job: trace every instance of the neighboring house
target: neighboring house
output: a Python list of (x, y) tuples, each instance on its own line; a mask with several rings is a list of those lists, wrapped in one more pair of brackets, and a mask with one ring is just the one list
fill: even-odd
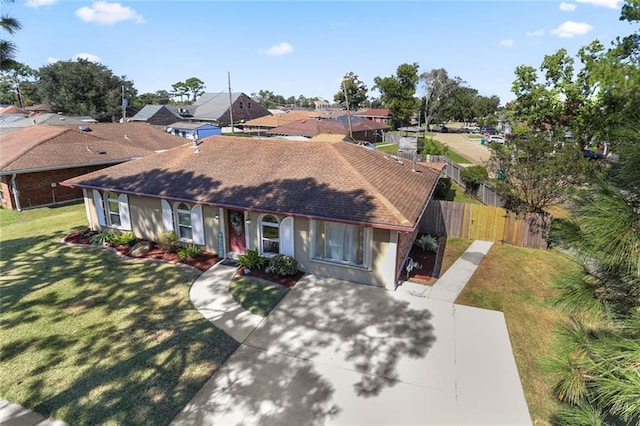
[(35, 114), (46, 113), (51, 112), (50, 109), (49, 105), (45, 104), (39, 104), (35, 105), (24, 107), (25, 110)]
[(176, 122), (182, 119), (181, 115), (177, 111), (178, 107), (163, 105), (146, 105), (132, 117), (129, 120), (133, 122), (144, 122), (149, 124), (166, 126)]
[(314, 101), (315, 110), (327, 110), (331, 108), (331, 104), (325, 100), (318, 100)]
[(98, 123), (67, 126), (54, 126), (34, 125), (5, 134), (0, 139), (0, 205), (6, 208), (19, 210), (82, 199), (82, 190), (58, 186), (60, 181), (157, 152), (185, 144), (184, 139), (179, 138), (145, 124)]
[(230, 126), (231, 115), (236, 124), (271, 114), (268, 110), (244, 93), (204, 93), (193, 104), (181, 106), (167, 105), (145, 105), (130, 121), (143, 121), (151, 124), (167, 126), (178, 121), (201, 122), (212, 123), (220, 127)]
[(301, 110), (293, 110), (291, 111), (281, 111), (277, 113), (247, 121), (243, 125), (243, 132), (260, 136), (265, 135), (267, 131), (287, 124), (302, 120), (321, 118), (325, 116), (321, 112)]
[(373, 142), (379, 142), (383, 140), (383, 134), (390, 128), (386, 124), (373, 122), (362, 117), (342, 115), (329, 119), (312, 119), (300, 120), (283, 125), (272, 129), (266, 132), (267, 135), (276, 136), (303, 136), (309, 138), (321, 133), (326, 133), (344, 135), (348, 135), (352, 134), (354, 140)]
[(19, 119), (6, 122), (0, 119), (0, 134), (4, 135), (13, 131), (36, 125), (44, 124), (45, 125), (67, 125), (71, 124), (82, 125), (98, 122), (90, 116), (67, 116), (62, 114), (42, 113), (19, 118)]
[(267, 109), (250, 97), (243, 93), (205, 93), (198, 98), (192, 105), (187, 107), (193, 116), (193, 121), (203, 121), (216, 123), (219, 127), (230, 126), (232, 116), (234, 124), (241, 123), (271, 114)]
[(389, 109), (367, 109), (362, 111), (353, 113), (354, 115), (367, 118), (368, 119), (375, 122), (387, 124), (390, 124), (391, 118), (391, 113)]
[(166, 132), (191, 140), (200, 140), (210, 136), (221, 135), (222, 131), (220, 127), (215, 126), (209, 123), (189, 122), (175, 122), (166, 127)]
[(280, 254), (293, 256), (305, 272), (394, 289), (418, 231), (418, 226), (441, 173), (419, 164), (414, 172), (411, 162), (403, 163), (382, 152), (372, 150), (347, 142), (327, 142), (307, 143), (281, 140), (215, 136), (203, 140), (197, 147), (185, 146), (67, 180), (62, 185), (83, 189), (89, 225), (94, 230), (109, 228), (132, 232), (140, 238), (158, 241), (165, 232), (176, 232), (181, 243), (194, 243), (225, 258), (235, 258), (249, 249), (255, 249), (267, 257)]

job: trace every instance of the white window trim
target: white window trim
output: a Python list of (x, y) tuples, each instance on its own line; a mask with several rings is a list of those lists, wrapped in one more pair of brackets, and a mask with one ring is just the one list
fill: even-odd
[[(194, 231), (193, 226), (193, 219), (191, 215), (191, 211), (192, 207), (189, 203), (183, 202), (175, 202), (173, 208), (174, 217), (175, 223), (175, 231), (178, 237), (179, 241), (190, 243), (193, 241), (193, 235)], [(178, 206), (183, 204), (188, 208), (185, 210), (179, 210), (182, 212), (189, 214), (190, 222), (188, 226), (179, 224), (180, 217)], [(182, 236), (180, 230), (182, 226), (184, 228), (188, 227), (191, 231), (192, 238), (186, 238)]]
[(359, 227), (363, 229), (364, 233), (363, 264), (356, 264), (345, 261), (338, 261), (324, 258), (324, 255), (319, 256), (315, 253), (316, 247), (316, 223), (323, 222), (331, 223), (331, 221), (327, 221), (309, 220), (310, 228), (309, 233), (310, 239), (309, 243), (310, 260), (338, 266), (360, 269), (364, 269), (371, 270), (372, 248), (372, 236), (373, 238), (372, 228), (356, 225), (347, 224), (347, 225)]
[[(128, 197), (126, 194), (120, 194), (110, 191), (101, 192), (94, 189), (93, 196), (99, 225), (121, 230), (131, 230), (131, 224), (129, 208)], [(109, 194), (113, 194), (117, 195), (117, 200), (110, 200), (118, 203), (118, 215), (120, 220), (120, 224), (113, 224), (111, 220), (110, 201)]]
[[(258, 221), (259, 246), (260, 254), (266, 257), (272, 257), (281, 252), (281, 247), (280, 228), (281, 222), (280, 218), (276, 215), (270, 214), (263, 214), (259, 216)], [(265, 238), (263, 232), (263, 220), (265, 216), (270, 216), (276, 219), (276, 223), (266, 222), (265, 221), (264, 225), (278, 229), (278, 241), (277, 239), (279, 249), (278, 253), (266, 252), (265, 253), (263, 244), (265, 239), (272, 241), (276, 240)]]

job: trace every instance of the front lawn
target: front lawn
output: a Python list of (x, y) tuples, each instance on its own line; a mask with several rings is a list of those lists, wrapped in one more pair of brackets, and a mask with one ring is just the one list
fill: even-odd
[(534, 424), (549, 424), (552, 412), (558, 407), (557, 402), (552, 393), (553, 380), (544, 374), (540, 361), (542, 357), (552, 354), (553, 331), (566, 317), (560, 310), (552, 305), (552, 300), (557, 293), (552, 284), (561, 276), (575, 270), (578, 266), (567, 256), (555, 250), (543, 250), (527, 249), (496, 243), (481, 263), (469, 282), (456, 301), (456, 303), (504, 312), (515, 357), (530, 413)]
[(252, 313), (265, 318), (271, 311), (287, 293), (287, 288), (278, 285), (270, 282), (247, 276), (239, 276), (233, 278), (229, 286), (230, 293), (235, 300)]
[(215, 327), (193, 308), (188, 296), (189, 287), (199, 272), (177, 265), (129, 261), (102, 249), (73, 247), (59, 243), (62, 237), (73, 230), (87, 226), (83, 203), (64, 207), (30, 210), (19, 213), (0, 209), (1, 236), (0, 281), (2, 320), (0, 326), (0, 397), (71, 424), (168, 424), (236, 348), (239, 344)]

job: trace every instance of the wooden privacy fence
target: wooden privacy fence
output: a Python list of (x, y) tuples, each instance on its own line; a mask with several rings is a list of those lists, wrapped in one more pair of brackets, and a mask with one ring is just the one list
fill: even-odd
[(459, 237), (468, 239), (494, 241), (522, 247), (546, 249), (551, 220), (551, 216), (531, 213), (522, 218), (518, 218), (516, 214), (503, 208), (476, 204), (469, 204), (438, 200), (431, 200), (420, 223), (420, 232), (439, 236), (443, 235)]

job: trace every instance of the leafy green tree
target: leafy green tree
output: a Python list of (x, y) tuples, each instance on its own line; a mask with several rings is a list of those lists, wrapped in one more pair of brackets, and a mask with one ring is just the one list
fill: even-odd
[(503, 145), (492, 146), (492, 151), (488, 166), (492, 173), (499, 178), (496, 184), (496, 188), (501, 197), (506, 200), (506, 207), (519, 213), (540, 212), (553, 203), (564, 196), (572, 185), (581, 182), (589, 166), (583, 157), (581, 151), (572, 144), (556, 139), (553, 135), (546, 132), (531, 132), (526, 139), (517, 139), (509, 140)]
[(274, 108), (278, 105), (276, 101), (274, 92), (266, 90), (260, 90), (257, 94), (253, 93), (252, 95), (258, 102), (261, 105), (265, 108), (270, 109)]
[(419, 65), (416, 63), (411, 64), (405, 63), (397, 67), (396, 74), (388, 77), (374, 77), (374, 88), (380, 92), (382, 103), (390, 110), (393, 117), (394, 126), (397, 127), (410, 123), (410, 119), (417, 111), (419, 106), (415, 97), (416, 87), (419, 80), (418, 72)]
[[(5, 39), (4, 34), (0, 40), (0, 71), (4, 71), (12, 68), (17, 64), (15, 60), (15, 55), (17, 52), (17, 47), (14, 42)], [(16, 19), (3, 13), (0, 17), (0, 28), (9, 35), (13, 35), (17, 31), (21, 29), (21, 23)], [(13, 3), (15, 0), (1, 0), (5, 3)]]
[(37, 100), (37, 94), (35, 93), (33, 83), (37, 74), (37, 72), (28, 66), (14, 61), (13, 67), (0, 71), (0, 101), (5, 103), (16, 104), (21, 108)]
[(366, 104), (368, 90), (365, 84), (360, 80), (358, 76), (352, 72), (348, 72), (343, 78), (340, 84), (340, 89), (334, 96), (334, 101), (343, 107), (348, 107), (352, 111), (356, 111), (362, 108)]
[(494, 95), (489, 97), (483, 96), (476, 96), (473, 101), (473, 115), (472, 113), (473, 118), (487, 117), (497, 112), (500, 104), (500, 98)]
[(203, 81), (195, 77), (192, 77), (187, 79), (184, 83), (184, 85), (187, 89), (193, 103), (196, 101), (198, 97), (205, 93), (205, 85)]
[(164, 90), (160, 90), (153, 93), (144, 93), (140, 95), (136, 98), (134, 102), (134, 106), (138, 107), (142, 107), (149, 104), (161, 105), (165, 105), (170, 104), (171, 100), (171, 94)]
[(443, 68), (438, 69), (433, 69), (420, 75), (420, 80), (425, 94), (424, 97), (422, 110), (424, 118), (424, 124), (428, 127), (432, 122), (435, 119), (438, 124), (447, 121), (444, 112), (447, 106), (453, 88), (456, 83), (448, 77), (448, 72)]
[(122, 113), (122, 95), (123, 87), (129, 98), (134, 98), (136, 93), (133, 83), (127, 80), (125, 76), (118, 77), (114, 75), (110, 69), (103, 65), (94, 63), (83, 59), (75, 61), (60, 61), (40, 68), (38, 72), (39, 77), (38, 86), (42, 99), (51, 106), (52, 110), (72, 115), (88, 115), (99, 121), (118, 121)]
[(186, 96), (188, 100), (190, 90), (188, 86), (187, 86), (185, 82), (178, 82), (171, 85), (172, 89), (171, 93), (172, 97), (178, 97), (180, 103), (184, 103), (184, 99)]
[(463, 182), (465, 183), (467, 192), (474, 193), (478, 190), (479, 186), (489, 179), (487, 168), (483, 167), (485, 166), (475, 165), (474, 166), (470, 166), (462, 170), (460, 176)]

